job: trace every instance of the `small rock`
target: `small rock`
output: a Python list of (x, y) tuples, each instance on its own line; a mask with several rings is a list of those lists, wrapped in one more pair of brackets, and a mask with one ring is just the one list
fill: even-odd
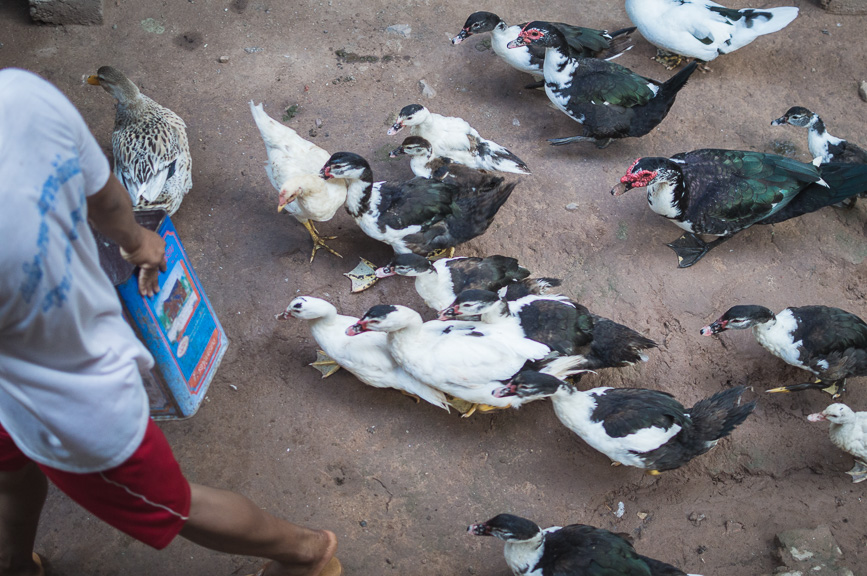
[(434, 98), (437, 94), (435, 89), (430, 86), (424, 79), (419, 81), (419, 85), (421, 90), (422, 95), (428, 98)]
[(409, 38), (411, 33), (411, 26), (406, 24), (397, 24), (386, 27), (386, 33), (391, 34), (397, 35), (402, 37)]
[(860, 97), (863, 101), (867, 102), (867, 81), (861, 81), (858, 92)]
[(362, 527), (367, 527), (367, 522), (364, 520), (363, 520), (359, 522), (359, 525)]
[(218, 58), (218, 62), (221, 63), (228, 63), (229, 61), (229, 57), (224, 55)]
[(321, 118), (316, 118), (315, 120), (315, 124), (317, 128), (321, 128), (323, 121)]
[(744, 530), (744, 524), (734, 521), (729, 521), (728, 519), (725, 523), (725, 529), (727, 534)]
[(785, 531), (776, 535), (776, 543), (778, 547), (778, 554), (783, 565), (777, 569), (776, 573), (784, 573), (788, 571), (805, 574), (820, 574), (826, 576), (854, 576), (853, 572), (841, 564), (843, 555), (836, 541), (827, 526), (819, 526), (814, 529), (798, 529)]
[(706, 519), (706, 514), (699, 514), (695, 512), (691, 512), (688, 517), (688, 520), (694, 524), (695, 526), (699, 526), (702, 521)]
[[(118, 27), (117, 24), (113, 24), (112, 27), (113, 30), (117, 30)], [(1, 44), (0, 46), (2, 46)]]
[(637, 516), (640, 520), (644, 520), (648, 517), (648, 513), (643, 512), (639, 512), (638, 514), (637, 512)]
[(565, 208), (568, 211), (576, 211), (580, 208), (578, 204), (573, 202), (566, 205)]
[(618, 502), (617, 510), (613, 514), (618, 518), (622, 518), (625, 512), (625, 506), (623, 502)]
[(244, 49), (246, 53), (250, 54), (262, 52), (264, 51), (264, 48), (260, 47), (246, 47)]
[(512, 125), (515, 126), (520, 126), (520, 121), (516, 118), (515, 117), (512, 121)]

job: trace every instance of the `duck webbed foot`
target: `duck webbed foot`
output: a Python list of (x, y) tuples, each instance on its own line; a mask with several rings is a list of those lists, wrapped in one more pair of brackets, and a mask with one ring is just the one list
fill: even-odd
[(331, 240), (336, 239), (336, 236), (320, 236), (313, 223), (309, 220), (302, 223), (310, 235), (313, 242), (313, 249), (311, 254), (310, 261), (312, 263), (318, 250), (323, 248), (342, 259), (342, 255), (341, 255), (329, 247), (325, 242), (325, 240)]
[(818, 390), (822, 390), (832, 395), (832, 398), (839, 398), (845, 387), (845, 379), (829, 382), (821, 380), (817, 380), (813, 382), (808, 382), (779, 387), (767, 390), (768, 393), (788, 393), (814, 389)]
[(453, 245), (452, 247), (439, 249), (429, 252), (426, 256), (427, 260), (433, 261), (444, 257), (446, 258), (450, 258), (454, 257), (455, 252), (455, 248)]
[(420, 403), (421, 400), (420, 397), (404, 390), (399, 391), (404, 395), (414, 399), (416, 404)]
[(663, 65), (667, 70), (671, 70), (684, 64), (688, 61), (687, 57), (659, 48), (658, 47), (656, 56), (652, 57), (653, 60)]
[(525, 85), (524, 88), (529, 90), (531, 89), (535, 89), (544, 88), (545, 84), (545, 83), (544, 79), (542, 79)]
[(364, 258), (360, 258), (359, 264), (351, 271), (343, 274), (351, 280), (352, 284), (351, 293), (355, 293), (363, 291), (373, 286), (378, 280), (375, 274), (376, 265)]
[(322, 374), (322, 379), (329, 377), (340, 369), (340, 365), (322, 350), (317, 350), (317, 357), (315, 361), (309, 364)]
[(686, 232), (677, 240), (666, 245), (674, 250), (678, 258), (678, 268), (685, 268), (693, 265), (703, 257), (713, 248), (726, 241), (730, 237), (722, 236), (709, 243), (704, 241), (697, 235), (690, 232)]
[(852, 469), (846, 473), (852, 477), (854, 483), (859, 483), (867, 480), (867, 464), (859, 460), (855, 460), (855, 463)]

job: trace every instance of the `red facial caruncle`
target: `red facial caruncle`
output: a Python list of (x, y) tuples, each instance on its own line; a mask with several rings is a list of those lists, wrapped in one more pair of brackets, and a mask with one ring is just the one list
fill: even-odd
[(656, 171), (643, 170), (633, 173), (632, 170), (641, 159), (640, 157), (632, 164), (625, 175), (620, 180), (621, 183), (630, 185), (630, 188), (645, 187), (658, 175)]

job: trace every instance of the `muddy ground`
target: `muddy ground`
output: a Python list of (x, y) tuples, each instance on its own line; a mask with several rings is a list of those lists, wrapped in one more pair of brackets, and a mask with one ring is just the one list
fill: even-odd
[[(544, 139), (577, 134), (576, 124), (548, 105), (544, 93), (523, 89), (529, 79), (498, 60), (479, 36), (455, 48), (448, 42), (471, 12), (487, 8), (511, 22), (545, 18), (613, 30), (630, 25), (620, 0), (550, 1), (536, 8), (511, 0), (484, 5), (468, 2), (193, 0), (107, 0), (103, 27), (46, 27), (30, 23), (25, 0), (0, 3), (0, 64), (31, 69), (55, 83), (73, 100), (109, 154), (114, 103), (103, 90), (82, 84), (82, 77), (109, 63), (121, 69), (150, 96), (179, 113), (188, 125), (194, 163), (194, 186), (174, 221), (232, 344), (197, 416), (162, 424), (190, 480), (240, 491), (277, 516), (336, 531), (347, 574), (505, 575), (501, 542), (467, 536), (466, 525), (508, 510), (547, 525), (580, 522), (634, 534), (638, 551), (705, 575), (756, 575), (773, 571), (773, 534), (785, 529), (828, 525), (855, 573), (867, 574), (867, 524), (863, 486), (850, 483), (851, 458), (829, 444), (826, 425), (809, 424), (804, 417), (830, 403), (824, 392), (767, 396), (765, 388), (802, 381), (805, 374), (771, 357), (744, 331), (703, 339), (698, 329), (735, 303), (759, 303), (777, 310), (789, 305), (827, 304), (866, 316), (867, 201), (848, 212), (830, 208), (774, 227), (757, 227), (740, 235), (690, 269), (680, 270), (666, 245), (680, 232), (650, 211), (641, 192), (615, 198), (607, 193), (636, 157), (711, 147), (786, 152), (808, 162), (805, 130), (769, 125), (792, 104), (819, 111), (832, 134), (867, 144), (867, 106), (856, 93), (865, 71), (867, 17), (827, 15), (816, 3), (796, 0), (802, 14), (790, 27), (712, 63), (710, 74), (695, 74), (660, 127), (644, 138), (616, 142), (603, 151), (586, 144), (551, 148)], [(371, 160), (376, 179), (410, 177), (406, 159), (389, 160), (386, 153), (402, 140), (385, 134), (399, 108), (414, 102), (469, 120), (480, 132), (515, 151), (531, 168), (486, 235), (460, 248), (459, 255), (513, 255), (536, 274), (563, 278), (565, 292), (598, 313), (630, 325), (660, 343), (646, 365), (585, 377), (584, 386), (639, 386), (672, 392), (687, 406), (730, 385), (744, 384), (759, 403), (754, 415), (710, 453), (682, 468), (653, 479), (636, 469), (616, 468), (558, 423), (548, 403), (464, 419), (390, 391), (368, 388), (343, 371), (325, 381), (310, 367), (316, 347), (305, 324), (273, 320), (295, 295), (322, 296), (356, 317), (375, 303), (401, 303), (425, 310), (410, 281), (390, 279), (359, 295), (350, 295), (345, 273), (363, 256), (384, 264), (390, 251), (366, 237), (343, 211), (319, 229), (340, 237), (331, 244), (344, 258), (322, 253), (309, 264), (310, 239), (297, 221), (276, 211), (277, 197), (262, 167), (265, 151), (246, 104), (252, 98), (278, 119), (291, 104), (301, 108), (287, 123), (328, 151), (354, 150)], [(58, 493), (51, 492), (36, 545), (56, 575), (246, 574), (259, 567), (259, 560), (213, 553), (179, 540), (159, 554), (96, 521)], [(659, 80), (672, 74), (650, 60), (654, 49), (639, 37), (634, 49), (618, 62)], [(857, 409), (867, 409), (867, 390), (863, 379), (853, 381), (844, 400)], [(407, 37), (385, 31), (394, 24), (412, 27)], [(432, 99), (421, 95), (421, 79), (436, 92)]]

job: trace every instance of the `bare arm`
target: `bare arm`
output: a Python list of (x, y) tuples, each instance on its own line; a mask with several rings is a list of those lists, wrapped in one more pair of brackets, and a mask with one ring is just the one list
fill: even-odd
[(159, 291), (158, 280), (158, 271), (166, 271), (165, 252), (165, 243), (159, 235), (140, 226), (135, 220), (129, 195), (118, 179), (112, 173), (103, 189), (87, 198), (89, 219), (98, 230), (121, 247), (121, 254), (127, 261), (141, 268), (139, 279), (139, 290), (142, 295), (152, 296)]

